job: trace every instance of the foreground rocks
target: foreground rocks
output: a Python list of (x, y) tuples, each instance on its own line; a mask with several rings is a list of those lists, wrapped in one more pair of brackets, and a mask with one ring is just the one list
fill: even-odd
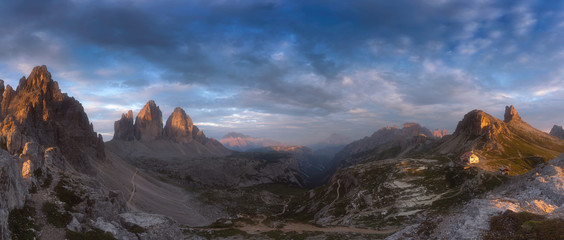
[[(528, 173), (515, 178), (498, 187), (484, 196), (474, 199), (457, 209), (453, 209), (444, 216), (435, 216), (432, 220), (413, 225), (393, 235), (388, 239), (479, 239), (490, 227), (490, 219), (508, 210), (515, 212), (527, 212), (551, 218), (564, 219), (564, 154), (559, 157), (539, 166)], [(422, 235), (423, 231), (427, 234)]]

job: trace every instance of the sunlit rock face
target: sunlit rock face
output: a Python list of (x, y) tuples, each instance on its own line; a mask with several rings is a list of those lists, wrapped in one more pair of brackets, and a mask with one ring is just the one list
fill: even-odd
[(448, 135), (448, 133), (447, 129), (443, 129), (437, 128), (437, 129), (433, 131), (433, 136), (439, 138), (441, 138), (447, 135)]
[(192, 141), (193, 137), (193, 132), (194, 128), (192, 120), (185, 112), (182, 108), (176, 107), (172, 113), (167, 120), (166, 125), (164, 129), (164, 135), (169, 139), (178, 142), (183, 143)]
[(25, 178), (29, 178), (31, 175), (31, 160), (26, 160), (28, 161), (23, 162), (22, 169), (22, 177)]
[(521, 122), (522, 120), (518, 113), (514, 107), (513, 105), (509, 106), (506, 106), (504, 117), (504, 122), (508, 123), (513, 121), (517, 122)]
[(138, 114), (135, 120), (134, 131), (135, 137), (137, 140), (148, 141), (155, 140), (161, 138), (163, 134), (163, 130), (162, 113), (160, 109), (153, 100), (150, 100), (141, 110)]
[(261, 138), (257, 138), (242, 134), (243, 133), (230, 132), (218, 141), (228, 148), (233, 150), (240, 151), (246, 151), (264, 147), (277, 146), (286, 146), (286, 144), (276, 141), (269, 139)]
[[(70, 162), (74, 168), (82, 172), (94, 173), (90, 163), (90, 159), (105, 159), (104, 146), (101, 136), (95, 133), (82, 106), (77, 100), (62, 93), (57, 82), (53, 80), (46, 66), (39, 66), (34, 68), (28, 77), (22, 77), (15, 91), (9, 84), (3, 92), (1, 107), (0, 142), (6, 145), (7, 150), (11, 153), (21, 152), (27, 142), (34, 142), (45, 147), (59, 147), (62, 153)], [(0, 83), (0, 89), (3, 89), (3, 83)]]

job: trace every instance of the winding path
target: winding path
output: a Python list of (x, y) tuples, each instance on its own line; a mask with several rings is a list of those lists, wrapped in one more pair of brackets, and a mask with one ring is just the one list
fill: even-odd
[(338, 185), (337, 188), (337, 197), (331, 202), (332, 203), (328, 205), (331, 206), (340, 198), (340, 179), (338, 179), (337, 184)]
[(139, 171), (136, 167), (136, 170), (131, 179), (132, 189), (128, 200), (126, 204), (131, 208), (131, 202), (135, 194), (136, 190), (135, 178)]

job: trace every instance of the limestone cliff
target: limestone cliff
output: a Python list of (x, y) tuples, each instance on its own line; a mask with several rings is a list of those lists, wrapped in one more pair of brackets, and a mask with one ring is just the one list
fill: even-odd
[(185, 112), (182, 108), (176, 107), (172, 113), (167, 120), (166, 125), (164, 129), (164, 135), (169, 139), (177, 142), (184, 143), (192, 141), (193, 137), (193, 132), (194, 128), (192, 120)]
[(134, 131), (133, 118), (133, 114), (131, 110), (129, 110), (127, 114), (122, 114), (122, 118), (114, 123), (114, 127), (115, 131), (113, 139), (117, 139), (121, 140), (130, 141), (134, 140)]
[(162, 137), (163, 131), (162, 113), (160, 109), (153, 100), (150, 100), (141, 110), (138, 114), (135, 120), (134, 131), (135, 139), (140, 140), (149, 141), (158, 139)]
[(1, 108), (0, 143), (5, 144), (7, 150), (11, 153), (21, 152), (26, 142), (35, 142), (44, 147), (59, 147), (63, 155), (69, 160), (73, 167), (82, 172), (94, 173), (89, 160), (105, 158), (104, 148), (101, 136), (95, 133), (82, 106), (77, 100), (62, 93), (57, 82), (53, 80), (45, 65), (34, 68), (28, 78), (22, 77), (15, 92), (11, 86), (7, 86), (2, 97)]
[[(150, 100), (138, 114), (133, 124), (133, 114), (131, 110), (126, 114), (123, 114), (121, 119), (115, 122), (114, 127), (114, 138), (109, 145), (127, 145), (131, 147), (145, 144), (154, 150), (145, 154), (151, 155), (165, 151), (165, 155), (173, 155), (191, 158), (195, 157), (214, 156), (225, 156), (231, 152), (215, 139), (206, 137), (203, 131), (193, 124), (193, 121), (183, 109), (179, 107), (175, 108), (173, 112), (168, 118), (165, 126), (163, 129), (162, 117), (162, 113), (160, 109), (153, 100)], [(157, 146), (163, 146), (160, 150)], [(130, 133), (133, 132), (133, 137)]]

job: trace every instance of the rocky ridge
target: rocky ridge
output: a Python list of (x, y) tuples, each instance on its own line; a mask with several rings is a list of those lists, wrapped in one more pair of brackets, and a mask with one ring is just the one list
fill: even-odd
[(400, 157), (414, 151), (418, 151), (435, 140), (431, 131), (417, 123), (406, 123), (401, 128), (386, 126), (375, 132), (370, 136), (353, 142), (344, 147), (340, 152), (336, 154), (333, 160), (337, 165), (344, 166), (349, 166), (370, 160), (376, 160), (389, 158)]
[[(62, 153), (74, 168), (82, 172), (93, 173), (90, 161), (105, 159), (102, 136), (95, 133), (81, 104), (76, 100), (61, 92), (57, 82), (53, 80), (45, 65), (34, 68), (28, 78), (22, 77), (15, 92), (9, 84), (3, 93), (1, 105), (0, 144), (4, 145), (9, 153), (21, 152), (27, 142), (35, 142), (46, 147), (59, 147)], [(0, 88), (4, 89), (2, 81)]]
[(482, 155), (480, 167), (487, 170), (496, 171), (499, 167), (508, 166), (512, 174), (522, 174), (533, 168), (536, 164), (545, 162), (557, 156), (564, 151), (564, 141), (534, 128), (524, 121), (521, 118), (513, 106), (506, 106), (504, 117), (504, 122), (480, 110), (474, 110), (466, 114), (463, 119), (459, 122), (454, 133), (442, 139), (435, 149), (436, 153), (457, 156), (470, 150)]
[(274, 140), (262, 138), (258, 138), (239, 133), (234, 132), (230, 132), (224, 136), (219, 140), (223, 145), (229, 149), (237, 151), (248, 151), (254, 149), (265, 147), (276, 146), (286, 146), (288, 145)]

